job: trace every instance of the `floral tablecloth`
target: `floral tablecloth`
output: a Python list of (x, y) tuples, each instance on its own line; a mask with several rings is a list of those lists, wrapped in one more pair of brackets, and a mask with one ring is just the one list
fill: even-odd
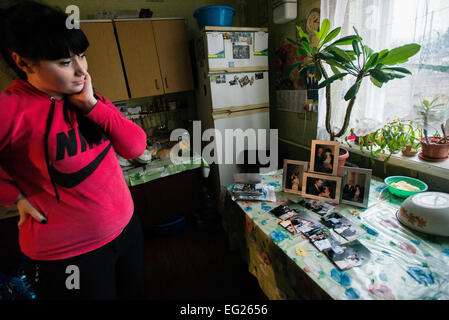
[[(290, 200), (298, 202), (303, 198), (299, 196), (282, 192), (282, 170), (262, 175), (264, 184), (273, 185), (276, 190), (277, 203), (269, 202), (232, 201), (229, 191), (225, 203), (225, 212), (222, 218), (224, 227), (228, 231), (231, 246), (241, 251), (249, 266), (249, 270), (258, 280), (260, 286), (269, 299), (386, 299), (390, 300), (433, 299), (449, 299), (449, 238), (427, 235), (410, 230), (400, 224), (396, 217), (396, 213), (403, 200), (389, 193), (386, 185), (381, 181), (373, 178), (370, 185), (369, 207), (365, 209), (343, 204), (338, 205), (335, 210), (350, 220), (362, 226), (368, 232), (357, 239), (372, 252), (369, 263), (342, 272), (306, 238), (301, 235), (295, 237), (279, 225), (276, 217), (268, 212), (273, 208)], [(331, 232), (341, 243), (348, 242), (332, 230)], [(318, 219), (319, 215), (309, 210), (310, 215)], [(292, 207), (304, 208), (298, 205), (288, 205)]]
[(195, 169), (201, 167), (208, 167), (207, 163), (201, 156), (194, 156), (192, 157), (179, 157), (176, 161), (172, 162), (170, 158), (159, 159), (153, 160), (149, 163), (140, 167), (124, 171), (124, 177), (128, 186), (133, 186), (148, 182), (163, 177), (189, 170)]

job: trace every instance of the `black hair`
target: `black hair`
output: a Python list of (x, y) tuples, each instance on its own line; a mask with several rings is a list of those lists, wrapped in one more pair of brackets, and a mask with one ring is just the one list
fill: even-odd
[(56, 7), (52, 7), (32, 1), (25, 1), (12, 6), (6, 9), (0, 10), (0, 52), (8, 66), (12, 68), (20, 78), (26, 80), (26, 74), (17, 67), (11, 56), (11, 52), (15, 52), (22, 56), (35, 62), (42, 60), (55, 60), (70, 57), (70, 53), (79, 54), (84, 52), (89, 45), (87, 38), (81, 29), (72, 28), (71, 29), (66, 26), (68, 15), (63, 11)]

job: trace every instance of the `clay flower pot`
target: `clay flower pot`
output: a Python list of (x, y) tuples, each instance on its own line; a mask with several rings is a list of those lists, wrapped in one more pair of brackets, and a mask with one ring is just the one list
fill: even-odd
[[(449, 142), (443, 143), (436, 143), (435, 139), (435, 138), (429, 138), (429, 139), (431, 143), (426, 143), (425, 139), (421, 139), (421, 147), (422, 151), (419, 155), (420, 158), (427, 161), (443, 161), (447, 159), (448, 158), (449, 148)], [(436, 138), (438, 141), (439, 139), (440, 138)], [(448, 139), (445, 140), (448, 141)]]
[(338, 158), (338, 168), (337, 175), (340, 175), (340, 167), (345, 165), (345, 162), (346, 160), (349, 156), (349, 151), (346, 149), (340, 147), (340, 154)]
[(413, 149), (411, 144), (407, 144), (406, 147), (402, 148), (402, 153), (404, 156), (411, 157), (415, 155), (419, 151), (415, 149)]

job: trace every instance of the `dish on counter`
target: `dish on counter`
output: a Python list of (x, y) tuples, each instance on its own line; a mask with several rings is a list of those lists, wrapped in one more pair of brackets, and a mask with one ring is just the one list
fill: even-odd
[(414, 230), (434, 235), (443, 236), (449, 236), (449, 194), (440, 192), (422, 192), (405, 199), (397, 213), (398, 220), (404, 225)]
[[(390, 193), (399, 197), (403, 198), (407, 198), (412, 195), (427, 191), (428, 189), (427, 184), (420, 180), (413, 178), (405, 176), (392, 176), (385, 178), (384, 182), (388, 185), (388, 189)], [(405, 190), (400, 187), (405, 185), (405, 183), (419, 189), (415, 190)]]

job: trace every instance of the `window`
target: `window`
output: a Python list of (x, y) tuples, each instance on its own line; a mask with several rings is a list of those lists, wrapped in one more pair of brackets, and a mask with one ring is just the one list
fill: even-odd
[[(342, 25), (341, 37), (354, 33), (353, 26), (355, 26), (362, 37), (365, 44), (377, 52), (383, 49), (389, 49), (409, 43), (417, 43), (422, 46), (420, 52), (403, 65), (412, 72), (412, 76), (408, 76), (402, 79), (395, 79), (387, 83), (380, 89), (374, 86), (369, 79), (365, 78), (356, 100), (352, 114), (349, 128), (354, 128), (357, 135), (362, 136), (374, 131), (393, 119), (412, 120), (416, 118), (416, 112), (412, 105), (419, 103), (419, 97), (430, 98), (436, 94), (442, 95), (446, 102), (449, 94), (449, 2), (445, 0), (364, 0), (321, 0), (321, 20), (328, 18), (331, 22), (331, 29)], [(332, 124), (337, 128), (341, 128), (347, 104), (343, 97), (354, 81), (348, 77), (343, 81), (337, 81), (332, 84), (333, 106)], [(324, 124), (325, 112), (324, 89), (320, 89), (320, 99), (318, 129), (318, 139), (328, 139)], [(449, 113), (446, 111), (446, 119), (449, 118)]]

